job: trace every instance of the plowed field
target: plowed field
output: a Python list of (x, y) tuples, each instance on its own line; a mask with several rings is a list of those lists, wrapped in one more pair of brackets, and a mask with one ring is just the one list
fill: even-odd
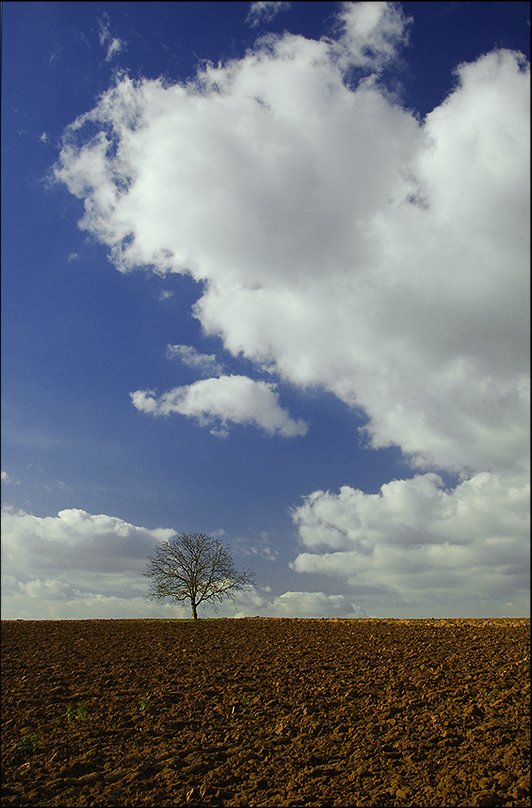
[(76, 621), (2, 621), (2, 805), (8, 806), (388, 806), (529, 806), (530, 738), (529, 619), (471, 620), (331, 620), (250, 618), (189, 621), (98, 620)]

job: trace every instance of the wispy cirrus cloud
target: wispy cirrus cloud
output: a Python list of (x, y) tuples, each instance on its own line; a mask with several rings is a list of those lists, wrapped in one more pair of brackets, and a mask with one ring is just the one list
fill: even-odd
[(222, 375), (223, 366), (216, 360), (215, 354), (203, 354), (197, 351), (193, 346), (183, 345), (168, 345), (166, 351), (166, 355), (168, 359), (178, 358), (187, 366), (195, 369), (204, 376)]
[(247, 16), (246, 20), (252, 27), (256, 27), (260, 25), (269, 23), (279, 12), (288, 10), (291, 6), (291, 2), (286, 2), (275, 0), (257, 0), (257, 2), (252, 2)]
[(104, 12), (98, 22), (99, 41), (100, 45), (106, 49), (106, 54), (105, 61), (108, 62), (115, 56), (124, 50), (127, 44), (125, 41), (117, 37), (113, 37), (110, 32), (110, 19), (108, 14)]

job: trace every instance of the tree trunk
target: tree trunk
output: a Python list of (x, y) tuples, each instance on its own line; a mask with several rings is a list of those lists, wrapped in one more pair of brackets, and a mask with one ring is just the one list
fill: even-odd
[(198, 619), (196, 603), (192, 600), (191, 603), (192, 609), (192, 613), (194, 620), (197, 620)]

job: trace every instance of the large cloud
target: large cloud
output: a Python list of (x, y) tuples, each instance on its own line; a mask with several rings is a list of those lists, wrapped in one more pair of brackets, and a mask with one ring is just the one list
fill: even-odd
[[(368, 417), (365, 437), (374, 448), (396, 444), (421, 471), (456, 471), (464, 482), (452, 495), (439, 494), (433, 477), (401, 482), (405, 496), (423, 483), (441, 502), (477, 502), (476, 482), (486, 473), (505, 513), (527, 475), (529, 428), (529, 66), (521, 54), (499, 49), (457, 67), (450, 96), (422, 120), (387, 91), (382, 80), (406, 38), (409, 22), (395, 3), (358, 3), (341, 6), (337, 39), (316, 41), (288, 34), (264, 38), (240, 60), (202, 67), (187, 85), (121, 77), (90, 112), (76, 121), (66, 133), (55, 176), (85, 203), (82, 225), (108, 247), (111, 259), (123, 273), (143, 265), (161, 273), (187, 273), (203, 285), (194, 312), (206, 333), (220, 338), (226, 350), (251, 360), (260, 371), (303, 387), (320, 386)], [(158, 397), (138, 391), (133, 403), (147, 412), (170, 412), (266, 425), (256, 395), (249, 395), (233, 414), (217, 404), (224, 381), (209, 379)], [(452, 545), (436, 510), (428, 510), (434, 523), (424, 522), (419, 564), (433, 564), (435, 547)], [(299, 525), (306, 543), (313, 528), (321, 536), (320, 524), (303, 510)], [(456, 521), (458, 547), (478, 547), (461, 521)], [(449, 556), (477, 566), (474, 552), (454, 549)], [(356, 508), (346, 508), (354, 531), (365, 501), (358, 497)], [(315, 553), (310, 563), (332, 570), (330, 557)], [(273, 433), (294, 422), (284, 412), (285, 421), (269, 421)], [(348, 494), (335, 499), (333, 527)], [(382, 545), (390, 558), (398, 551), (386, 536)], [(407, 513), (399, 512), (405, 534), (412, 527)], [(325, 494), (315, 491), (315, 504), (325, 504)], [(515, 540), (503, 532), (492, 541)]]
[(529, 75), (519, 54), (499, 50), (458, 68), (455, 91), (422, 122), (391, 100), (370, 77), (353, 88), (345, 84), (337, 48), (357, 62), (362, 51), (389, 59), (391, 44), (403, 35), (405, 20), (395, 5), (345, 6), (345, 31), (338, 44), (290, 35), (268, 39), (239, 61), (204, 69), (187, 86), (121, 78), (92, 111), (76, 121), (66, 134), (55, 176), (86, 203), (82, 224), (110, 248), (112, 259), (122, 271), (149, 264), (161, 273), (186, 272), (207, 285), (194, 310), (207, 333), (219, 335), (230, 352), (240, 353), (299, 385), (321, 385), (369, 415), (368, 433), (374, 446), (397, 444), (418, 463), (454, 469), (515, 469), (519, 456), (526, 455), (529, 191)]
[(446, 490), (437, 474), (419, 475), (409, 480), (396, 480), (383, 486), (379, 494), (369, 495), (348, 486), (342, 487), (339, 493), (316, 491), (292, 514), (304, 549), (292, 565), (297, 572), (325, 574), (345, 578), (355, 591), (377, 594), (412, 608), (430, 604), (437, 608), (452, 609), (479, 603), (486, 612), (499, 617), (501, 608), (512, 611), (514, 604), (519, 613), (528, 613), (530, 547), (529, 542), (529, 521), (530, 487), (519, 480), (501, 482), (496, 475), (480, 473), (451, 490)]
[(147, 590), (142, 574), (145, 570), (147, 558), (158, 542), (173, 536), (174, 530), (161, 528), (150, 530), (104, 514), (92, 515), (80, 509), (64, 509), (54, 517), (39, 517), (20, 511), (2, 508), (2, 614), (3, 618), (58, 619), (100, 617), (135, 617), (153, 613), (151, 606), (143, 597)]
[(2, 511), (2, 562), (10, 569), (12, 574), (29, 575), (51, 574), (61, 570), (83, 570), (89, 573), (104, 574), (135, 574), (144, 570), (147, 556), (157, 542), (170, 537), (176, 532), (169, 529), (159, 529), (151, 530), (131, 524), (119, 518), (103, 514), (93, 515), (83, 510), (74, 508), (60, 511), (56, 517), (39, 517), (23, 512), (15, 512), (5, 507)]

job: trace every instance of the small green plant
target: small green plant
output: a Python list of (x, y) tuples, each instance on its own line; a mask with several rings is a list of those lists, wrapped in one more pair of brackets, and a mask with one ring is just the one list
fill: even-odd
[(84, 720), (87, 718), (88, 714), (88, 710), (85, 703), (79, 703), (77, 707), (76, 714), (76, 718), (79, 720)]
[(144, 713), (147, 708), (148, 704), (148, 698), (144, 697), (140, 699), (140, 702), (139, 707), (140, 711)]
[(35, 733), (31, 735), (26, 735), (18, 742), (17, 748), (22, 751), (32, 754), (38, 750), (40, 744), (38, 735), (39, 734)]
[(78, 703), (75, 713), (72, 706), (67, 707), (66, 716), (67, 720), (70, 721), (75, 718), (76, 720), (81, 721), (85, 720), (88, 715), (88, 710), (86, 705), (84, 702)]

